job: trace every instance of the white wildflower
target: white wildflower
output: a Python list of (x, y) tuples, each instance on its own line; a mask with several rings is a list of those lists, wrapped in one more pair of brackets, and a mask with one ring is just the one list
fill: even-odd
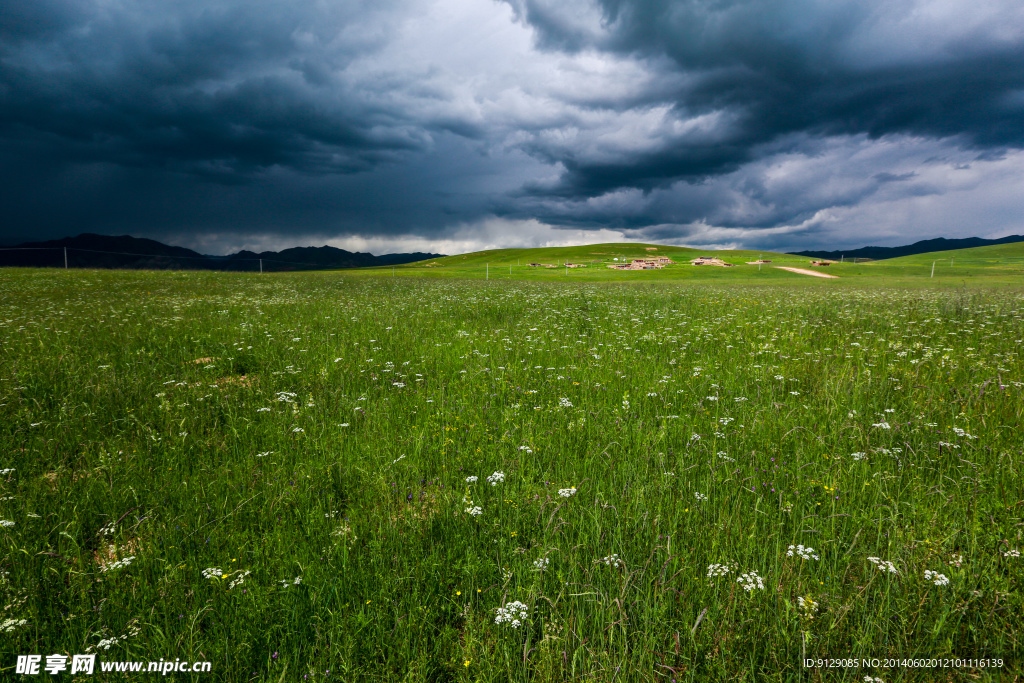
[(817, 560), (821, 558), (817, 555), (812, 547), (806, 547), (802, 545), (790, 545), (786, 556), (797, 556), (804, 560), (808, 560), (812, 559)]
[(706, 577), (711, 578), (715, 578), (724, 576), (736, 570), (736, 563), (728, 563), (720, 564), (719, 563), (708, 565)]
[(245, 577), (252, 573), (249, 571), (245, 571), (238, 575), (228, 586), (228, 591), (244, 583)]
[(898, 573), (896, 568), (892, 562), (881, 559), (877, 557), (867, 557), (868, 561), (872, 562), (881, 571), (894, 574)]
[(623, 566), (623, 562), (617, 554), (612, 554), (605, 557), (600, 560), (605, 566), (619, 567)]
[(216, 568), (207, 568), (202, 571), (203, 578), (208, 579), (217, 578), (221, 578), (223, 575), (223, 570)]
[(471, 476), (466, 477), (465, 481), (468, 483), (473, 483), (477, 481), (478, 481), (478, 477), (476, 476), (471, 475)]
[(465, 508), (465, 512), (470, 515), (475, 516), (480, 516), (483, 512), (482, 508), (478, 506), (470, 507)]
[(499, 482), (503, 482), (505, 478), (504, 472), (500, 471), (496, 471), (488, 476), (487, 480), (492, 486), (496, 486)]
[(539, 558), (533, 562), (533, 567), (535, 571), (544, 571), (548, 566), (551, 561), (547, 558)]
[(16, 629), (27, 624), (25, 619), (16, 620), (18, 619), (8, 619), (0, 623), (0, 632), (12, 632)]
[(103, 572), (108, 572), (125, 567), (131, 564), (135, 558), (135, 556), (129, 556), (119, 561), (108, 564), (100, 567)]
[(574, 495), (578, 491), (574, 486), (569, 488), (559, 489), (558, 493), (561, 497), (568, 498)]
[(1021, 555), (1020, 551), (1016, 549), (1012, 549), (1003, 553), (1003, 556), (1006, 557), (1019, 558)]
[(752, 571), (744, 574), (737, 578), (737, 582), (741, 584), (745, 590), (749, 593), (756, 589), (760, 590), (764, 590), (764, 583), (762, 578), (755, 572)]
[(925, 570), (924, 575), (925, 580), (933, 582), (937, 586), (941, 586), (948, 585), (949, 581), (948, 577), (940, 573), (928, 570)]
[(956, 427), (951, 428), (958, 436), (969, 439), (976, 439), (978, 438), (968, 433), (964, 430)]
[(819, 611), (819, 604), (809, 597), (797, 597), (799, 607), (805, 614), (808, 619), (813, 619), (813, 615)]
[(528, 618), (528, 608), (523, 602), (515, 601), (504, 605), (506, 606), (496, 608), (495, 624), (507, 623), (513, 628), (517, 628)]

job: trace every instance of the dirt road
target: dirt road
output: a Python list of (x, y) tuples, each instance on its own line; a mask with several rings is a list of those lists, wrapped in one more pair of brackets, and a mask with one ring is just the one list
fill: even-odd
[(800, 268), (776, 266), (776, 268), (796, 273), (808, 275), (825, 278), (839, 278), (837, 276), (815, 271)]

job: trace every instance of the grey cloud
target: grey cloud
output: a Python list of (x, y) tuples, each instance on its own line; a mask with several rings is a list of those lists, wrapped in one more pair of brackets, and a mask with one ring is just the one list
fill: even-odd
[[(519, 17), (537, 31), (539, 44), (549, 49), (584, 50), (668, 60), (670, 70), (689, 76), (669, 100), (673, 120), (684, 121), (713, 112), (729, 112), (729, 122), (712, 143), (665, 138), (660, 147), (597, 161), (561, 150), (546, 150), (543, 140), (531, 141), (530, 152), (561, 162), (566, 169), (559, 183), (525, 188), (532, 193), (584, 198), (622, 187), (656, 188), (681, 179), (693, 181), (730, 172), (756, 158), (757, 147), (797, 132), (821, 136), (866, 134), (874, 138), (894, 134), (960, 138), (967, 145), (993, 150), (1024, 145), (1024, 101), (1018, 96), (1024, 86), (1024, 44), (1019, 31), (1024, 15), (1010, 3), (993, 3), (999, 12), (974, 27), (937, 27), (912, 17), (913, 2), (785, 2), (778, 0), (725, 0), (714, 2), (663, 0), (600, 0), (600, 29), (587, 33), (586, 26), (565, 24), (571, 12), (561, 0), (511, 0)], [(917, 54), (898, 46), (917, 41), (926, 45)], [(1004, 36), (1006, 21), (1018, 26), (1009, 39)], [(909, 23), (902, 33), (892, 27), (902, 21)]]
[(875, 142), (865, 135), (822, 138), (801, 134), (752, 150), (753, 161), (697, 183), (681, 180), (648, 190), (622, 188), (591, 197), (566, 196), (549, 193), (525, 194), (502, 206), (503, 215), (514, 217), (534, 216), (554, 225), (591, 229), (607, 227), (629, 231), (657, 227), (659, 232), (641, 234), (663, 236), (666, 230), (678, 229), (681, 235), (690, 234), (685, 229), (666, 226), (711, 225), (722, 229), (767, 230), (783, 228), (792, 232), (825, 211), (849, 208), (872, 202), (890, 202), (944, 193), (957, 185), (947, 174), (961, 168), (962, 158), (976, 159), (974, 152), (959, 150), (952, 141), (882, 139)]

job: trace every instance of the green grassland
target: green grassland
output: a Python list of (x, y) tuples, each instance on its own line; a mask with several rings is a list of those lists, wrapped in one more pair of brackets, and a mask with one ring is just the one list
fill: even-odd
[[(172, 674), (167, 680), (254, 681), (858, 681), (1013, 680), (1024, 671), (1022, 419), (1024, 415), (1024, 296), (1016, 263), (968, 262), (929, 278), (930, 259), (830, 266), (840, 279), (819, 279), (773, 269), (672, 266), (662, 271), (516, 269), (513, 260), (624, 256), (692, 254), (692, 250), (602, 245), (565, 250), (489, 252), (376, 271), (276, 274), (7, 269), (0, 275), (0, 678), (13, 681), (17, 654), (98, 654), (98, 661), (167, 659), (211, 662), (207, 675)], [(802, 665), (818, 658), (857, 658), (857, 666), (827, 669)], [(68, 680), (132, 680), (148, 674), (64, 674)], [(777, 264), (805, 267), (807, 259), (764, 253)], [(514, 268), (512, 277), (478, 272), (487, 264)]]
[[(623, 243), (551, 248), (490, 250), (446, 257), (394, 267), (364, 269), (369, 272), (384, 272), (395, 276), (479, 278), (483, 279), (549, 282), (572, 280), (579, 282), (670, 282), (677, 281), (773, 285), (791, 283), (796, 286), (870, 286), (874, 284), (911, 287), (1015, 286), (1024, 283), (1024, 242), (858, 263), (833, 263), (827, 267), (811, 266), (811, 258), (789, 254), (743, 250), (699, 250), (661, 245)], [(642, 271), (617, 271), (606, 267), (616, 258), (628, 260), (651, 256), (667, 256), (676, 262), (661, 269)], [(693, 266), (689, 261), (698, 256), (716, 256), (737, 267)], [(835, 279), (817, 278), (781, 270), (777, 266), (794, 267), (836, 275)], [(529, 268), (528, 263), (557, 264), (559, 268)], [(586, 268), (564, 269), (566, 262), (585, 264)], [(760, 266), (748, 264), (760, 258), (772, 262)], [(932, 262), (937, 261), (933, 275)]]
[(896, 265), (915, 265), (930, 266), (932, 262), (936, 262), (939, 267), (942, 261), (951, 261), (955, 264), (960, 264), (964, 266), (1009, 269), (1019, 272), (1024, 265), (1024, 241), (1006, 244), (985, 246), (981, 247), (927, 253), (890, 259), (878, 263)]

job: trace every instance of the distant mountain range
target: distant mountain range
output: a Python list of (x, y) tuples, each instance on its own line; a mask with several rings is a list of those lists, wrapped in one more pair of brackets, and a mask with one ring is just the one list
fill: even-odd
[(885, 247), (869, 246), (857, 249), (833, 251), (810, 251), (790, 252), (797, 255), (836, 260), (843, 258), (862, 258), (878, 260), (938, 251), (943, 251), (1019, 242), (1024, 242), (1024, 236), (1018, 235), (1013, 235), (996, 239), (986, 239), (974, 237), (959, 239), (952, 239), (940, 238), (920, 241), (910, 245), (895, 247)]
[(445, 255), (426, 253), (407, 253), (376, 256), (370, 253), (352, 252), (330, 246), (289, 248), (278, 252), (268, 251), (257, 253), (245, 250), (225, 256), (204, 255), (186, 248), (167, 245), (154, 240), (127, 236), (109, 236), (87, 233), (78, 236), (40, 242), (28, 242), (16, 245), (13, 250), (0, 250), (0, 266), (64, 267), (64, 249), (67, 249), (68, 267), (96, 268), (175, 269), (253, 271), (264, 271), (282, 271), (389, 266), (436, 258)]

